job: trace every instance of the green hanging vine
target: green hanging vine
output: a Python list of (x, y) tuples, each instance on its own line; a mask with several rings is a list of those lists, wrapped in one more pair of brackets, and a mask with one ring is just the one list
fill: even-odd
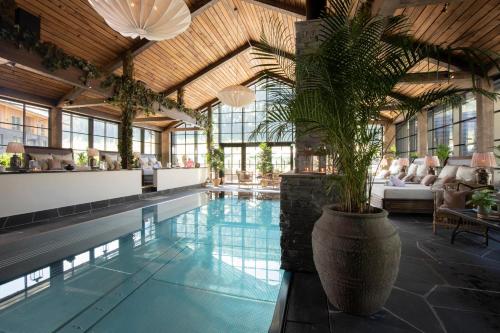
[(13, 18), (16, 5), (14, 0), (0, 0), (0, 40), (10, 42), (20, 49), (24, 49), (35, 53), (42, 58), (42, 65), (50, 71), (55, 71), (61, 69), (66, 69), (73, 67), (81, 70), (83, 74), (79, 79), (86, 85), (90, 80), (101, 76), (101, 71), (94, 65), (84, 59), (75, 56), (69, 55), (63, 50), (52, 43), (39, 41), (31, 31), (24, 30), (14, 22)]

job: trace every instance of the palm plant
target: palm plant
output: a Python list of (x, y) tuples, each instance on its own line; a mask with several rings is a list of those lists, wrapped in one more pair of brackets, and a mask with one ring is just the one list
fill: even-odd
[[(353, 8), (357, 1), (350, 0), (329, 0), (329, 6), (322, 18), (317, 48), (295, 59), (291, 59), (283, 64), (283, 52), (278, 50), (287, 39), (282, 36), (286, 29), (279, 25), (272, 33), (266, 32), (261, 40), (263, 45), (253, 54), (264, 63), (265, 70), (285, 76), (295, 75), (297, 84), (289, 91), (272, 90), (275, 102), (268, 111), (268, 118), (255, 129), (254, 135), (265, 130), (277, 139), (290, 134), (295, 126), (297, 137), (312, 133), (319, 136), (336, 160), (338, 175), (332, 176), (332, 182), (339, 190), (340, 199), (339, 210), (354, 213), (366, 213), (371, 211), (370, 205), (371, 185), (367, 175), (372, 161), (380, 152), (380, 130), (377, 124), (381, 119), (380, 113), (389, 103), (404, 119), (410, 119), (424, 108), (437, 103), (456, 105), (462, 102), (463, 92), (476, 91), (493, 98), (495, 96), (477, 88), (463, 89), (454, 87), (436, 88), (416, 97), (406, 96), (395, 92), (394, 88), (413, 67), (428, 57), (437, 53), (450, 54), (450, 49), (429, 46), (412, 38), (407, 19), (401, 15), (388, 18), (371, 16), (368, 4)], [(474, 60), (482, 52), (470, 50), (461, 52)], [(296, 64), (292, 69), (288, 64), (291, 60)], [(270, 45), (269, 41), (275, 41), (277, 45)]]
[(436, 155), (440, 161), (441, 165), (445, 166), (444, 165), (446, 161), (451, 154), (452, 153), (452, 149), (447, 145), (443, 144), (439, 144), (436, 149)]

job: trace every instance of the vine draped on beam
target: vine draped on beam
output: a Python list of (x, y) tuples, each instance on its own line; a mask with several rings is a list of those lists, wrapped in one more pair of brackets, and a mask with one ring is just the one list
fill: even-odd
[[(0, 40), (10, 42), (20, 49), (24, 49), (29, 52), (33, 52), (42, 58), (42, 65), (48, 70), (52, 72), (57, 70), (66, 69), (73, 67), (82, 71), (81, 82), (86, 85), (93, 79), (102, 77), (103, 73), (97, 66), (82, 58), (70, 55), (64, 52), (64, 50), (49, 42), (39, 41), (32, 32), (24, 30), (13, 21), (14, 12), (17, 6), (14, 0), (0, 0)], [(155, 102), (168, 109), (177, 109), (195, 119), (197, 125), (203, 128), (207, 126), (207, 116), (201, 113), (185, 107), (172, 99), (168, 98), (165, 94), (156, 92), (147, 87), (143, 82), (135, 80), (131, 77), (125, 77), (112, 74), (102, 81), (101, 86), (104, 88), (112, 88), (112, 96), (105, 101), (121, 108), (126, 104), (138, 111), (143, 111), (148, 114), (154, 114), (153, 106)]]

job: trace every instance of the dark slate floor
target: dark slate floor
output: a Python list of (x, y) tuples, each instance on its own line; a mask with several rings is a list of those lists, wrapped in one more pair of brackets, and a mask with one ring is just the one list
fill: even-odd
[(358, 317), (338, 312), (328, 303), (317, 276), (313, 274), (295, 273), (292, 279), (285, 329), (286, 333), (325, 332), (354, 332), (358, 333), (369, 332), (377, 333), (406, 332), (452, 333), (471, 332), (477, 333), (500, 332), (500, 244), (492, 241), (488, 247), (482, 246), (482, 239), (471, 234), (460, 234), (453, 245), (449, 244), (450, 230), (438, 229), (438, 235), (432, 235), (431, 217), (405, 216), (394, 216), (390, 219), (398, 226), (402, 243), (402, 255), (399, 275), (390, 297), (383, 310), (370, 317)]

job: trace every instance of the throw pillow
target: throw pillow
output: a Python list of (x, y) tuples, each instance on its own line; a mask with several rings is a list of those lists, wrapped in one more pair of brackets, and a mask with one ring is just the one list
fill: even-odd
[(391, 175), (397, 175), (400, 169), (400, 168), (398, 160), (394, 160), (391, 165), (389, 169)]
[(397, 177), (402, 180), (402, 179), (406, 177), (406, 173), (404, 172), (400, 172)]
[(455, 178), (450, 176), (446, 176), (448, 177), (441, 178), (437, 178), (432, 186), (432, 189), (433, 191), (443, 189), (444, 185), (455, 182)]
[(415, 177), (415, 175), (413, 174), (409, 174), (407, 175), (402, 179), (405, 183), (412, 182)]
[(51, 170), (62, 170), (61, 160), (55, 159), (49, 159), (48, 161), (47, 159), (48, 165), (48, 169)]
[(121, 170), (121, 163), (117, 161), (114, 161), (113, 164), (113, 170)]
[(476, 169), (472, 167), (463, 166), (459, 166), (456, 173), (456, 180), (461, 182), (468, 183), (472, 183), (476, 181)]
[(458, 166), (452, 165), (447, 165), (446, 164), (439, 174), (438, 178), (441, 179), (441, 178), (450, 177), (456, 178), (457, 170), (458, 170)]
[(427, 175), (422, 179), (421, 184), (422, 185), (429, 186), (433, 185), (435, 181), (437, 178), (437, 176), (433, 175)]
[(465, 209), (466, 203), (466, 198), (470, 191), (459, 191), (445, 190), (444, 193), (444, 202), (441, 207), (447, 208), (458, 209)]
[(425, 177), (428, 173), (428, 168), (423, 164), (419, 165), (418, 164), (416, 175), (416, 177), (418, 180), (419, 181)]
[(408, 175), (415, 175), (417, 172), (418, 165), (414, 163), (413, 163), (409, 166), (408, 171)]
[(390, 171), (389, 170), (385, 170), (381, 172), (381, 177), (385, 179), (389, 178), (390, 174)]
[(390, 178), (390, 182), (396, 187), (404, 187), (406, 186), (405, 182), (401, 180), (397, 177), (395, 176), (391, 176)]

